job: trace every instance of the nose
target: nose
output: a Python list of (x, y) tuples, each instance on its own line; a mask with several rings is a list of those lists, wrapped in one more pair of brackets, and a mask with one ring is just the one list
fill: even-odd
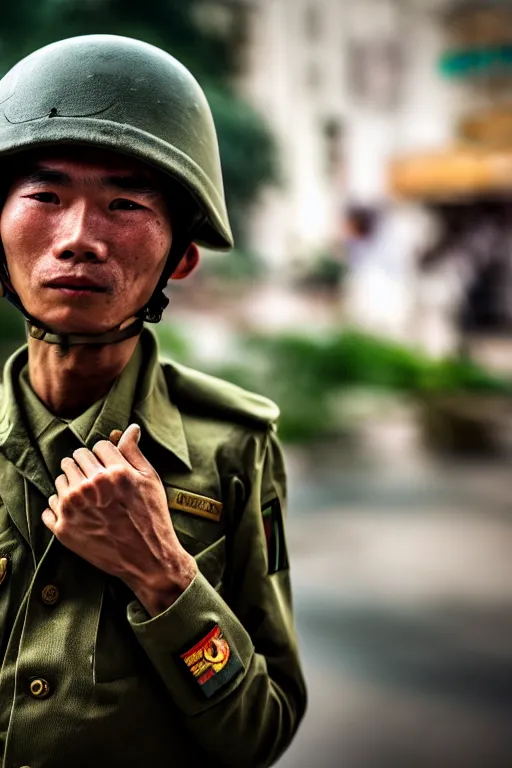
[(101, 234), (101, 227), (98, 214), (84, 201), (74, 205), (64, 212), (59, 222), (58, 233), (53, 246), (53, 256), (59, 260), (73, 260), (78, 263), (83, 262), (105, 262), (108, 258), (108, 246)]

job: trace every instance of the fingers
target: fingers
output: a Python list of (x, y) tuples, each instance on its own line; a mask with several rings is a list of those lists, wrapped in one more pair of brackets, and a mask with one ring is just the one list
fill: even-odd
[(48, 508), (45, 509), (41, 517), (43, 522), (49, 529), (53, 534), (58, 517), (58, 509), (59, 499), (57, 494), (53, 494), (48, 500)]
[(56, 515), (47, 507), (42, 514), (42, 520), (49, 530), (53, 532), (54, 531), (54, 527), (57, 521)]
[(137, 446), (140, 439), (141, 433), (141, 429), (139, 425), (134, 423), (129, 425), (122, 435), (122, 436), (117, 447), (121, 450), (128, 445), (133, 445)]
[(55, 483), (55, 487), (58, 495), (62, 495), (69, 487), (69, 483), (67, 478), (65, 474), (61, 474), (56, 478)]
[(120, 465), (126, 465), (126, 460), (116, 446), (111, 442), (104, 440), (97, 442), (93, 447), (93, 452), (101, 461), (104, 467), (114, 464)]
[(140, 438), (141, 432), (140, 426), (136, 424), (130, 424), (123, 434), (118, 445), (118, 450), (127, 461), (136, 469), (141, 472), (150, 472), (154, 471), (151, 465), (144, 456), (138, 447), (138, 443)]
[(135, 424), (131, 424), (124, 433), (119, 430), (112, 430), (108, 440), (101, 440), (94, 445), (91, 451), (84, 447), (77, 450), (73, 453), (73, 457), (65, 457), (60, 464), (64, 474), (58, 477), (55, 482), (57, 491), (60, 494), (71, 486), (75, 486), (87, 478), (91, 478), (111, 465), (123, 465), (127, 463), (140, 471), (152, 470), (151, 466), (144, 457), (137, 445), (140, 437), (140, 427)]
[(109, 436), (109, 440), (113, 445), (118, 446), (118, 444), (121, 438), (123, 433), (122, 430), (116, 429), (112, 430)]
[[(73, 460), (80, 469), (85, 477), (91, 477), (104, 469), (104, 464), (101, 464), (97, 457), (90, 451), (86, 448), (81, 448), (73, 452)], [(107, 443), (105, 444), (109, 445), (111, 444)]]
[(85, 477), (79, 466), (78, 466), (73, 458), (65, 457), (61, 462), (61, 467), (67, 479), (69, 486), (74, 486), (83, 481)]

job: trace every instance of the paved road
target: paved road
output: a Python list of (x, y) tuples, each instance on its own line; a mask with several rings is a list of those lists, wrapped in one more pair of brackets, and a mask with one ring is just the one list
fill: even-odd
[(294, 743), (279, 763), (280, 768), (502, 768), (512, 767), (512, 504), (509, 500), (510, 468), (506, 465), (436, 467), (429, 465), (408, 469), (363, 467), (359, 462), (316, 456), (292, 461), (290, 475), (292, 491), (288, 526), (298, 626), (310, 696), (309, 712)]

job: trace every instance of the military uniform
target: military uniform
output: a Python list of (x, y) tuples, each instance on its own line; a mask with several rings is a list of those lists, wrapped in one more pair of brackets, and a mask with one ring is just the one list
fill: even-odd
[[(0, 755), (2, 768), (37, 768), (229, 766), (262, 768), (271, 765), (288, 745), (303, 714), (306, 700), (293, 623), (288, 564), (282, 518), (285, 505), (285, 474), (275, 427), (278, 411), (270, 401), (173, 363), (159, 364), (155, 337), (144, 329), (132, 358), (105, 398), (71, 421), (54, 417), (30, 388), (26, 348), (15, 354), (6, 365), (0, 409)], [(193, 242), (215, 249), (229, 249), (233, 243), (225, 202), (215, 125), (204, 93), (189, 71), (168, 53), (140, 41), (109, 35), (92, 35), (56, 42), (27, 56), (0, 80), (0, 170), (5, 185), (25, 152), (81, 146), (110, 151), (147, 164), (158, 171), (172, 211), (173, 236), (165, 266), (146, 305), (134, 308), (126, 296), (126, 314), (116, 327), (97, 334), (58, 332), (25, 308), (12, 281), (5, 255), (0, 247), (0, 290), (26, 317), (31, 341), (61, 346), (118, 344), (141, 333), (144, 322), (158, 322), (168, 301), (162, 291)], [(90, 449), (114, 430), (123, 430), (134, 421), (142, 427), (141, 450), (158, 473), (165, 488), (173, 525), (183, 547), (196, 558), (199, 570), (190, 585), (167, 609), (152, 618), (123, 582), (108, 575), (62, 545), (41, 520), (64, 458), (83, 445)]]
[[(286, 490), (281, 451), (275, 433), (276, 407), (269, 401), (221, 381), (172, 363), (159, 364), (154, 336), (145, 329), (132, 359), (106, 397), (70, 423), (51, 416), (28, 383), (26, 347), (14, 355), (5, 366), (0, 416), (0, 559), (3, 579), (0, 588), (0, 751), (4, 768), (79, 768), (83, 766), (245, 766), (269, 766), (288, 744), (305, 710), (305, 691), (293, 625), (288, 566), (282, 520)], [(50, 534), (40, 519), (62, 458), (81, 445), (90, 448), (114, 429), (125, 429), (132, 420), (142, 425), (141, 449), (158, 472), (165, 487), (173, 524), (183, 546), (196, 557), (199, 572), (185, 592), (164, 612), (152, 619), (126, 586), (72, 553)]]

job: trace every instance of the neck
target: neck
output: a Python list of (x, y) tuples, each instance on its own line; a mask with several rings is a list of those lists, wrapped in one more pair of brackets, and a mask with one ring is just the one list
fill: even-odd
[(29, 377), (32, 388), (51, 413), (67, 418), (75, 418), (108, 393), (114, 381), (122, 372), (130, 360), (138, 341), (137, 335), (118, 343), (99, 346), (76, 345), (64, 350), (57, 345), (47, 343), (28, 337)]

